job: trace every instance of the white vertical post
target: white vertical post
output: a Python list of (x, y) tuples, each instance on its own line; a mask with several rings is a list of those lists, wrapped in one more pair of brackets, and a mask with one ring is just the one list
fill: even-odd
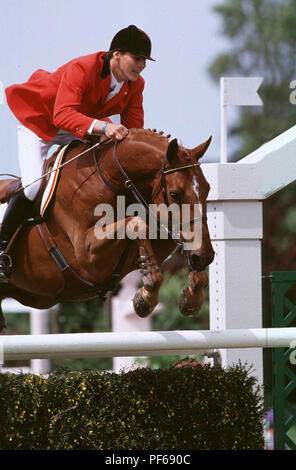
[[(157, 314), (162, 308), (162, 304), (159, 303), (155, 308), (153, 312), (149, 317), (143, 318), (140, 317), (135, 313), (133, 305), (133, 298), (136, 292), (141, 279), (140, 269), (129, 273), (121, 282), (122, 287), (117, 296), (112, 297), (112, 331), (122, 333), (123, 338), (126, 332), (146, 332), (151, 330), (151, 315)], [(131, 356), (132, 357), (113, 357), (113, 368), (115, 372), (119, 372), (120, 370), (134, 366), (136, 358)], [(147, 362), (143, 361), (141, 367), (147, 366)]]
[[(130, 332), (147, 331), (151, 330), (151, 322), (150, 317), (144, 318), (138, 317), (134, 310), (132, 300), (135, 294), (141, 278), (139, 270), (130, 273), (121, 281), (122, 286), (117, 296), (112, 298), (112, 332), (121, 332), (124, 337), (126, 331)], [(113, 357), (113, 369), (117, 372), (125, 368), (129, 368), (134, 365), (136, 358), (134, 357)]]
[(263, 103), (257, 92), (263, 80), (261, 77), (220, 77), (220, 134), (221, 132), (220, 141), (220, 163), (227, 163), (227, 106), (261, 106)]
[(220, 163), (227, 163), (227, 108), (225, 102), (225, 92), (224, 87), (225, 81), (224, 77), (221, 77), (220, 80)]
[[(31, 308), (30, 311), (30, 331), (31, 335), (40, 335), (49, 333), (48, 328), (48, 310), (42, 310)], [(50, 369), (50, 361), (46, 359), (32, 359), (31, 362), (31, 370), (33, 374), (47, 374)]]
[[(210, 266), (210, 330), (216, 330), (250, 328), (262, 328), (262, 289), (261, 250), (262, 228), (262, 203), (258, 201), (217, 201), (208, 203), (209, 226), (215, 255), (214, 261)], [(263, 360), (262, 349), (226, 349), (221, 351), (222, 366), (229, 366), (239, 361), (254, 365), (254, 373), (262, 385), (263, 381)]]

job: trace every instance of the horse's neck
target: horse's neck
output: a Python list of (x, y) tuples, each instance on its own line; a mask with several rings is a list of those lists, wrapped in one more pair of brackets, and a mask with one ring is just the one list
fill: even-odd
[[(149, 186), (149, 180), (154, 178), (156, 172), (161, 169), (162, 157), (165, 153), (165, 149), (163, 145), (158, 147), (149, 143), (141, 143), (137, 144), (128, 142), (127, 143), (123, 142), (116, 152), (117, 157), (120, 164), (129, 178), (136, 182), (145, 181), (145, 186)], [(113, 155), (110, 154), (105, 156), (103, 164), (111, 179), (114, 184), (123, 184), (123, 175), (116, 163)]]

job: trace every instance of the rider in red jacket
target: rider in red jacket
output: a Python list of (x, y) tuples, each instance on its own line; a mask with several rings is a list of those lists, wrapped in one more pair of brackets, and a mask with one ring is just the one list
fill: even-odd
[[(146, 65), (146, 59), (151, 60), (151, 43), (149, 35), (132, 25), (118, 32), (113, 38), (108, 52), (100, 52), (77, 58), (65, 64), (53, 73), (38, 69), (25, 84), (13, 85), (6, 89), (7, 104), (19, 121), (19, 161), (21, 169), (22, 183), (26, 188), (11, 199), (3, 219), (0, 232), (0, 282), (8, 282), (12, 260), (5, 251), (12, 236), (19, 225), (29, 218), (32, 212), (34, 201), (40, 187), (40, 180), (32, 185), (26, 186), (42, 176), (43, 164), (50, 146), (65, 144), (77, 138), (83, 140), (89, 135), (96, 134), (119, 140), (125, 138), (129, 128), (142, 128), (144, 120), (143, 103), (144, 80), (140, 75)], [(120, 124), (112, 123), (108, 117), (119, 113), (121, 120)]]

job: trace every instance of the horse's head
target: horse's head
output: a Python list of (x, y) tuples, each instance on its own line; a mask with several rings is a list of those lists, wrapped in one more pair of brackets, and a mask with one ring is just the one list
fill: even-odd
[(203, 174), (198, 162), (205, 152), (210, 144), (211, 138), (192, 150), (186, 149), (178, 145), (176, 138), (169, 143), (166, 155), (164, 158), (162, 172), (162, 194), (158, 192), (157, 203), (164, 202), (169, 209), (168, 213), (171, 217), (171, 230), (177, 242), (182, 243), (185, 255), (190, 268), (194, 271), (202, 271), (214, 260), (214, 251), (211, 242), (207, 225), (206, 206), (206, 201), (210, 188), (208, 183)]

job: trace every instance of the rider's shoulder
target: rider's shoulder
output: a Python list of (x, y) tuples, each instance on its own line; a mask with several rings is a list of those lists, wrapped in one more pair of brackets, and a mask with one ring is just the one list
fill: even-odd
[(88, 69), (90, 69), (94, 67), (99, 68), (99, 69), (103, 67), (103, 57), (105, 53), (104, 51), (99, 51), (101, 52), (96, 52), (91, 54), (80, 56), (73, 59), (64, 66), (71, 65), (78, 65), (83, 68)]

